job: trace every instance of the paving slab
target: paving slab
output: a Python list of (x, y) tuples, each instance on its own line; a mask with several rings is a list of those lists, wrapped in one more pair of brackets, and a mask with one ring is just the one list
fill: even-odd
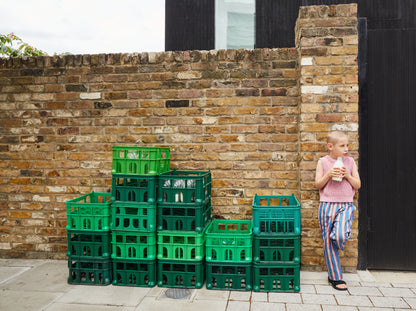
[(302, 285), (301, 285), (300, 289), (300, 293), (309, 293), (316, 294), (316, 292), (315, 285), (309, 284), (304, 284)]
[(119, 306), (129, 306), (133, 307), (137, 306), (150, 290), (150, 288), (138, 287), (110, 286), (99, 286), (77, 285), (73, 285), (70, 290), (61, 297), (57, 302), (61, 303), (70, 304), (78, 303), (79, 304), (95, 304)]
[(201, 289), (196, 290), (196, 294), (195, 299), (200, 300), (223, 300), (227, 301), (229, 297), (230, 293), (230, 291), (216, 290), (209, 290), (205, 288), (201, 288)]
[(416, 299), (416, 294), (408, 288), (380, 288), (380, 290), (384, 296), (389, 297), (415, 297)]
[(333, 288), (332, 286), (328, 285), (317, 285), (315, 286), (317, 294), (334, 294), (347, 295), (350, 293), (347, 291), (340, 291)]
[(286, 304), (286, 311), (322, 311), (321, 307), (320, 305), (308, 304), (292, 304), (288, 303), (290, 304)]
[(244, 301), (229, 301), (227, 307), (226, 311), (250, 311), (250, 302)]
[[(396, 311), (399, 309), (388, 308), (372, 307), (358, 307), (359, 311)], [(409, 311), (409, 309), (406, 310)]]
[(339, 295), (335, 295), (335, 297), (339, 305), (348, 306), (358, 306), (369, 307), (373, 306), (370, 300), (367, 296), (351, 296)]
[(193, 311), (225, 311), (227, 306), (227, 300), (198, 300), (190, 301), (186, 300), (182, 301), (177, 299), (164, 299), (158, 300), (152, 297), (145, 297), (136, 308), (135, 311)]
[(375, 307), (397, 308), (409, 308), (409, 306), (402, 298), (394, 297), (381, 297), (369, 296), (370, 300), (371, 300)]
[(337, 304), (333, 295), (329, 295), (311, 294), (302, 294), (302, 299), (304, 304), (314, 304), (337, 305)]
[(376, 282), (381, 283), (414, 283), (416, 278), (416, 272), (402, 272), (380, 271), (372, 271), (372, 270), (368, 272), (370, 272), (376, 280)]
[(264, 292), (253, 292), (252, 295), (252, 302), (267, 302), (268, 300), (268, 293)]
[(135, 311), (136, 307), (115, 306), (97, 305), (75, 304), (53, 303), (55, 304), (51, 305), (45, 309), (41, 310), (48, 311), (75, 311), (73, 310), (80, 311)]
[(280, 303), (262, 302), (252, 302), (251, 307), (251, 311), (285, 311), (286, 309), (285, 305), (284, 303)]
[(354, 287), (349, 286), (348, 288), (348, 292), (352, 295), (361, 296), (382, 296), (382, 294), (379, 288), (375, 287), (353, 286)]
[(58, 298), (62, 293), (25, 291), (2, 290), (0, 294), (0, 310), (9, 311), (19, 311), (38, 310), (42, 310), (45, 308)]
[(230, 293), (229, 300), (238, 301), (249, 301), (251, 300), (252, 292), (250, 291), (231, 291)]
[(289, 303), (293, 303), (298, 304), (302, 303), (301, 295), (298, 293), (269, 293), (269, 302), (274, 302)]
[(13, 278), (29, 270), (31, 268), (29, 267), (0, 267), (0, 284), (4, 283)]
[(416, 309), (416, 298), (404, 298), (404, 300), (412, 307), (410, 308)]
[(358, 309), (357, 307), (349, 306), (333, 306), (323, 305), (322, 308), (323, 311), (358, 311)]
[(10, 290), (53, 292), (65, 292), (69, 290), (71, 286), (67, 284), (68, 267), (66, 261), (44, 261), (44, 263), (37, 265), (2, 284), (0, 288)]

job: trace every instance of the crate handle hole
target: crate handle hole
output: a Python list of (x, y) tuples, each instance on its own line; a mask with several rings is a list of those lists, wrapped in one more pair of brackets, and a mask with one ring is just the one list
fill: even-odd
[(128, 194), (128, 201), (136, 201), (136, 193), (132, 190), (133, 191), (129, 191)]

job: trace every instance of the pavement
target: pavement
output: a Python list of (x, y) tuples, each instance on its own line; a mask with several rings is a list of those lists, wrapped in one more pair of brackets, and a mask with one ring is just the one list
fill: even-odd
[(204, 287), (200, 289), (190, 289), (188, 295), (181, 299), (169, 298), (168, 292), (169, 288), (159, 287), (148, 288), (144, 287), (73, 285), (67, 284), (68, 269), (66, 260), (44, 260), (0, 259), (0, 311), (34, 311), (38, 310), (53, 311), (102, 311), (106, 310), (117, 311), (174, 311), (178, 310), (209, 311), (293, 311), (297, 310), (344, 311), (357, 310), (361, 311), (374, 310), (382, 311), (399, 310), (416, 310), (416, 273), (404, 272), (370, 271), (343, 274), (350, 288), (346, 292), (337, 291), (328, 285), (326, 272), (301, 271), (301, 293), (269, 293), (245, 291), (208, 290)]

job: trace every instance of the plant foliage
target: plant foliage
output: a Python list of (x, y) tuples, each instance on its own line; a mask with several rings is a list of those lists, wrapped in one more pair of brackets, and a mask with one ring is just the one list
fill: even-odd
[(44, 56), (49, 55), (45, 52), (35, 48), (24, 42), (17, 36), (13, 33), (6, 35), (0, 34), (0, 56), (4, 55), (4, 56), (9, 57), (32, 56)]

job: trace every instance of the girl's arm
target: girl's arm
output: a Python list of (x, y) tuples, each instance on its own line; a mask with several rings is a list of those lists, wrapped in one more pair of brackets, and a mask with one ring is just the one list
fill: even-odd
[(331, 174), (333, 174), (332, 170), (329, 170), (325, 175), (323, 172), (323, 168), (322, 164), (320, 160), (318, 160), (316, 171), (315, 182), (315, 187), (318, 189), (320, 189), (324, 187), (332, 176)]
[(341, 171), (341, 172), (355, 190), (358, 190), (361, 186), (361, 182), (360, 177), (358, 172), (358, 168), (355, 162), (354, 160), (353, 167), (353, 171), (351, 175), (344, 166)]

